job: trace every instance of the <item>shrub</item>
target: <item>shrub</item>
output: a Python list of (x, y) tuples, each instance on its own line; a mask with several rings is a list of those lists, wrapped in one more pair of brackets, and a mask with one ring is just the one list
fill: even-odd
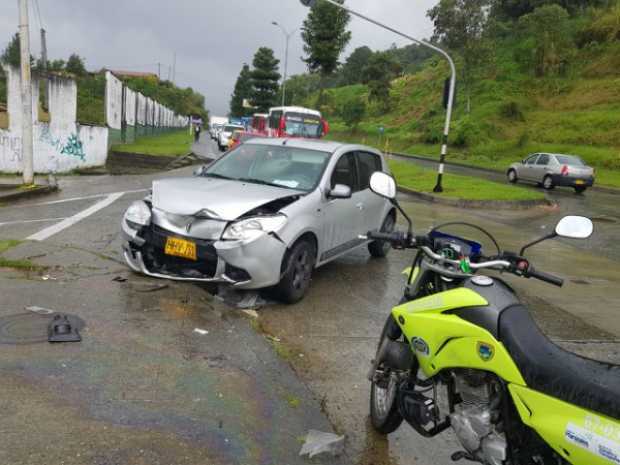
[(524, 121), (525, 119), (524, 115), (518, 102), (514, 101), (508, 101), (500, 105), (499, 110), (499, 114), (504, 118), (509, 120), (518, 121)]
[(362, 98), (358, 97), (353, 99), (352, 99), (344, 104), (340, 111), (342, 118), (347, 126), (352, 130), (355, 130), (364, 117), (366, 113), (366, 103)]

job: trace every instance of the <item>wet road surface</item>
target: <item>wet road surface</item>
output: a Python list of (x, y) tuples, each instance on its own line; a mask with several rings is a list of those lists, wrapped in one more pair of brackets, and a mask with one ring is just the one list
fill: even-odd
[[(391, 307), (401, 298), (403, 282), (401, 272), (412, 260), (412, 252), (392, 251), (386, 260), (372, 260), (363, 248), (316, 271), (307, 299), (294, 306), (270, 304), (259, 310), (257, 320), (222, 304), (199, 286), (147, 279), (128, 272), (120, 257), (119, 220), (130, 202), (142, 197), (154, 178), (191, 173), (191, 167), (167, 174), (135, 176), (62, 177), (61, 192), (45, 199), (0, 208), (0, 239), (23, 239), (81, 213), (114, 193), (124, 193), (108, 206), (40, 242), (26, 242), (2, 255), (7, 259), (29, 258), (47, 270), (31, 272), (0, 268), (0, 333), (17, 330), (2, 325), (2, 317), (25, 313), (25, 307), (33, 305), (76, 314), (86, 321), (81, 344), (0, 344), (1, 431), (5, 439), (0, 451), (0, 463), (22, 464), (205, 464), (283, 464), (310, 463), (298, 455), (301, 439), (310, 428), (347, 434), (345, 455), (338, 460), (325, 458), (317, 463), (432, 465), (450, 463), (449, 455), (460, 448), (450, 432), (432, 440), (421, 440), (406, 425), (387, 439), (373, 433), (368, 423), (368, 364), (374, 353), (379, 333)], [(589, 356), (620, 363), (620, 269), (605, 235), (597, 231), (598, 246), (590, 250), (575, 242), (553, 241), (531, 250), (530, 258), (539, 268), (565, 277), (568, 285), (560, 289), (532, 281), (511, 279), (546, 333), (561, 344)], [(562, 212), (543, 210), (504, 212), (466, 211), (402, 199), (404, 207), (413, 217), (418, 231), (447, 220), (464, 219), (490, 229), (509, 250), (551, 228)]]

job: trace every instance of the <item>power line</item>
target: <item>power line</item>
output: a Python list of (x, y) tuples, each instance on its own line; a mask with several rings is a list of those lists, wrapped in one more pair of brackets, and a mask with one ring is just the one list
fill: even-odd
[(36, 7), (36, 10), (39, 24), (41, 29), (45, 29), (42, 19), (40, 9), (38, 0), (35, 0), (34, 3)]

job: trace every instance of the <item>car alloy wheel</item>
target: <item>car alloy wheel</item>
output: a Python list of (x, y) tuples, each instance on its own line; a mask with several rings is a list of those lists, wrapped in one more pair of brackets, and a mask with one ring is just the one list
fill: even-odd
[(554, 187), (553, 181), (551, 177), (552, 176), (545, 176), (545, 178), (543, 180), (543, 185), (544, 189), (549, 190), (553, 189)]
[(517, 180), (517, 175), (515, 170), (512, 169), (508, 171), (508, 175), (507, 175), (509, 183), (516, 183), (518, 179)]

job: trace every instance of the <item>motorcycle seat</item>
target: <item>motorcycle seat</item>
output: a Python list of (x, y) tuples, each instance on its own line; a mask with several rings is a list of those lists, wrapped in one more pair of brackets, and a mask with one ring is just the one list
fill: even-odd
[(532, 318), (528, 309), (519, 303), (506, 309), (500, 315), (499, 330), (500, 340), (506, 348), (519, 369), (529, 388), (578, 406), (620, 420), (620, 366), (589, 359), (564, 350), (549, 340), (540, 330)]

